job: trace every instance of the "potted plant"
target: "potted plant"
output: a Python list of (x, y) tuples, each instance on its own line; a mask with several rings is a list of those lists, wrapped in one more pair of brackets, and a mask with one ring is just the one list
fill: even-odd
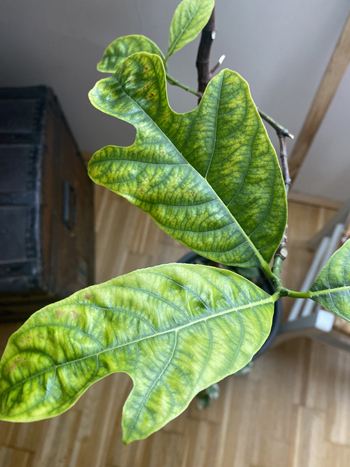
[[(168, 74), (167, 63), (171, 56), (195, 38), (208, 22), (214, 7), (214, 0), (182, 0), (175, 12), (170, 27), (169, 49), (165, 55), (151, 39), (138, 35), (121, 37), (108, 46), (97, 69), (111, 75), (98, 82), (89, 94), (92, 104), (101, 111), (134, 125), (137, 131), (135, 142), (129, 147), (108, 146), (96, 152), (89, 163), (89, 174), (94, 181), (120, 195), (150, 214), (162, 229), (195, 252), (216, 263), (245, 270), (256, 267), (273, 287), (269, 294), (240, 274), (227, 269), (199, 264), (167, 264), (139, 270), (82, 290), (33, 314), (9, 340), (1, 361), (0, 372), (0, 420), (16, 422), (28, 422), (56, 416), (69, 409), (93, 383), (114, 372), (127, 372), (135, 383), (123, 409), (123, 438), (126, 443), (147, 437), (185, 410), (194, 396), (204, 389), (246, 366), (263, 345), (270, 333), (276, 301), (282, 296), (310, 298), (345, 319), (350, 316), (350, 241), (346, 242), (329, 260), (309, 291), (292, 291), (281, 283), (281, 269), (286, 253), (287, 192), (289, 184), (285, 147), (286, 131), (272, 121), (280, 136), (282, 169), (246, 83), (240, 75), (226, 68), (214, 76), (206, 86), (206, 76), (199, 84), (200, 104), (190, 112), (179, 115), (170, 108), (167, 97), (167, 82), (190, 90)], [(196, 63), (205, 70), (203, 56)]]

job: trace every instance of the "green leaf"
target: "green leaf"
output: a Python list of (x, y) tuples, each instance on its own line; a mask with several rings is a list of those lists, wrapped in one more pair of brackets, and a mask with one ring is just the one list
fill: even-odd
[(200, 265), (169, 264), (136, 271), (99, 285), (82, 290), (68, 298), (48, 306), (36, 313), (10, 338), (1, 361), (0, 372), (0, 419), (8, 421), (27, 422), (56, 416), (71, 407), (92, 384), (111, 373), (125, 372), (132, 378), (134, 385), (123, 410), (123, 437), (125, 442), (145, 438), (185, 410), (192, 398), (201, 390), (244, 367), (263, 344), (270, 332), (275, 296), (270, 296), (249, 281), (229, 271)]
[(170, 27), (169, 46), (167, 54), (167, 58), (195, 39), (207, 23), (208, 22), (215, 4), (215, 0), (183, 0), (176, 9), (173, 16)]
[(134, 54), (119, 66), (114, 76), (98, 82), (88, 96), (94, 106), (104, 112), (134, 125), (138, 131), (134, 144), (128, 147), (108, 146), (95, 153), (89, 164), (89, 174), (94, 181), (125, 197), (131, 202), (150, 214), (164, 231), (203, 256), (225, 264), (247, 267), (259, 266), (268, 271), (268, 265), (282, 237), (286, 222), (286, 201), (284, 185), (277, 157), (250, 94), (249, 87), (242, 77), (230, 70), (224, 70), (211, 80), (198, 107), (189, 113), (181, 114), (175, 113), (169, 106), (167, 95), (164, 65), (157, 56), (148, 54)]
[(141, 35), (128, 35), (119, 37), (110, 43), (105, 50), (102, 58), (97, 67), (98, 71), (108, 73), (113, 73), (120, 64), (128, 57), (137, 52), (146, 52), (158, 55), (164, 61), (164, 57), (162, 52), (159, 48), (152, 40), (145, 36)]
[(312, 299), (328, 310), (336, 314), (349, 321), (350, 321), (350, 240), (348, 240), (341, 248), (334, 253), (323, 268), (310, 290)]

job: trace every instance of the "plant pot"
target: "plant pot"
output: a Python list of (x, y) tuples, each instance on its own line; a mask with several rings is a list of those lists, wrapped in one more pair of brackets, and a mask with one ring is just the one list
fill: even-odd
[[(177, 262), (191, 264), (199, 264), (219, 267), (231, 270), (234, 272), (238, 272), (242, 275), (247, 275), (241, 272), (249, 272), (249, 279), (266, 292), (270, 294), (274, 293), (273, 287), (269, 280), (262, 275), (259, 270), (246, 270), (239, 268), (227, 266), (224, 266), (201, 256), (193, 252), (189, 252), (180, 258)], [(272, 344), (278, 333), (281, 325), (283, 312), (281, 300), (276, 300), (274, 307), (275, 307), (272, 325), (270, 333), (265, 342), (258, 352), (254, 355), (253, 360), (254, 360), (264, 353)]]

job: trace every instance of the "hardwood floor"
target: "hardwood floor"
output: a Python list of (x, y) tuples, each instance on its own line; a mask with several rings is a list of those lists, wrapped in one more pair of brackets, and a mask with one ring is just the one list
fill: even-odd
[[(128, 377), (124, 375), (115, 375), (101, 381), (88, 391), (73, 409), (58, 418), (32, 424), (0, 423), (0, 467), (348, 467), (350, 463), (350, 354), (304, 339), (284, 344), (269, 351), (256, 361), (249, 375), (229, 377), (220, 384), (221, 396), (206, 410), (200, 411), (193, 402), (188, 410), (158, 433), (146, 440), (126, 446), (122, 446), (120, 427), (122, 405), (131, 387)], [(105, 190), (96, 189), (97, 280), (102, 281), (114, 276), (137, 268), (178, 259), (186, 251), (166, 236), (141, 212)], [(290, 253), (286, 267), (286, 282), (291, 287), (297, 287), (312, 255), (305, 248), (305, 243), (335, 211), (299, 201), (290, 203)], [(16, 325), (1, 325), (0, 338), (2, 346)]]

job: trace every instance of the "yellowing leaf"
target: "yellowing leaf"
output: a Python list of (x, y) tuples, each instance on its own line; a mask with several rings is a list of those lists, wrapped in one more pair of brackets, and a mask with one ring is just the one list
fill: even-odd
[(311, 288), (311, 298), (326, 309), (335, 313), (350, 322), (350, 239), (342, 247), (333, 254), (324, 267)]
[(89, 174), (94, 181), (121, 195), (151, 215), (163, 230), (193, 250), (213, 260), (225, 264), (249, 267), (259, 266), (268, 272), (268, 265), (282, 237), (286, 222), (286, 201), (284, 185), (277, 157), (250, 94), (248, 85), (237, 73), (225, 69), (210, 81), (199, 107), (186, 114), (178, 114), (169, 107), (164, 66), (161, 59), (154, 55), (139, 53), (127, 58), (117, 69), (114, 76), (98, 82), (89, 95), (92, 104), (103, 112), (133, 124), (138, 131), (134, 144), (128, 147), (108, 146), (95, 153), (89, 164)]
[(112, 373), (127, 372), (135, 383), (123, 410), (123, 437), (126, 442), (145, 438), (182, 412), (199, 391), (244, 367), (263, 344), (270, 332), (275, 299), (244, 278), (226, 270), (197, 265), (169, 264), (132, 272), (102, 284), (85, 289), (34, 314), (9, 340), (0, 364), (0, 420), (27, 422), (56, 416), (68, 409), (95, 382)]

